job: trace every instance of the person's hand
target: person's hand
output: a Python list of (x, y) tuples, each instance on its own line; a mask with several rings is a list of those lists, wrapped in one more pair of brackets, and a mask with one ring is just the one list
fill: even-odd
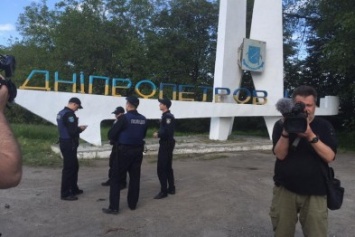
[(153, 135), (154, 138), (158, 138), (158, 132), (154, 132)]
[(316, 136), (311, 128), (309, 124), (310, 122), (307, 118), (307, 128), (305, 132), (303, 133), (298, 133), (298, 136), (306, 138), (308, 140), (309, 140)]
[(282, 132), (282, 135), (288, 137), (289, 135), (289, 134), (285, 129), (285, 127)]
[(4, 112), (4, 111), (6, 107), (6, 105), (8, 101), (9, 96), (8, 92), (8, 88), (4, 85), (3, 84), (0, 88), (0, 112)]
[(79, 126), (82, 131), (83, 131), (89, 126), (85, 125), (80, 125), (82, 126)]

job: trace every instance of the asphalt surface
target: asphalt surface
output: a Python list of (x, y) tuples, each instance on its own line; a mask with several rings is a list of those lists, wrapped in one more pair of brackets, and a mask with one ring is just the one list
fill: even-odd
[[(272, 181), (274, 158), (270, 150), (241, 151), (175, 155), (173, 165), (175, 174), (177, 193), (160, 200), (152, 199), (159, 190), (159, 183), (156, 173), (156, 155), (145, 155), (142, 167), (140, 197), (136, 211), (132, 211), (128, 208), (126, 199), (127, 189), (121, 191), (120, 211), (118, 215), (103, 214), (101, 209), (108, 206), (108, 196), (109, 188), (100, 185), (107, 178), (108, 160), (104, 159), (93, 160), (80, 166), (79, 177), (79, 185), (84, 191), (77, 201), (62, 201), (59, 197), (61, 174), (61, 168), (25, 167), (22, 181), (18, 187), (6, 190), (0, 190), (0, 232), (2, 237), (33, 237), (89, 236), (166, 237), (196, 236), (201, 237), (252, 237), (273, 236), (270, 219), (268, 215), (272, 194)], [(354, 172), (355, 166), (354, 153), (339, 153), (333, 165), (336, 175), (341, 181), (346, 190), (342, 209), (335, 211), (329, 211), (329, 237), (355, 237)], [(295, 236), (303, 236), (298, 223)]]

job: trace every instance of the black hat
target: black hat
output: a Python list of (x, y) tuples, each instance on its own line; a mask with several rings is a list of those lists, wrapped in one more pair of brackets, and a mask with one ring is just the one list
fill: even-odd
[(122, 113), (126, 112), (125, 111), (123, 107), (120, 106), (116, 108), (115, 111), (112, 112), (112, 114), (117, 114), (115, 115)]
[(130, 96), (126, 98), (127, 102), (128, 102), (137, 108), (139, 104), (139, 99), (137, 97), (133, 96)]
[(170, 99), (166, 98), (162, 98), (164, 99), (158, 99), (158, 101), (162, 104), (167, 105), (165, 106), (169, 109), (170, 108), (172, 103)]
[(79, 99), (76, 97), (72, 97), (69, 101), (69, 103), (74, 103), (79, 105), (79, 109), (82, 109), (83, 107), (82, 108), (81, 103), (80, 99)]

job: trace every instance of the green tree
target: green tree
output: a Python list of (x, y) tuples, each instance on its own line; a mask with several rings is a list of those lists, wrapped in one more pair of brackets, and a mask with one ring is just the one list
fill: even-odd
[(152, 74), (159, 82), (161, 81), (179, 84), (212, 84), (212, 79), (210, 75), (213, 74), (216, 44), (216, 37), (218, 18), (218, 5), (214, 2), (203, 0), (186, 1), (180, 0), (171, 0), (168, 5), (163, 6), (160, 12), (153, 17), (151, 28), (147, 33), (146, 42), (148, 46), (148, 57), (151, 62)]
[(305, 72), (312, 72), (312, 78), (309, 78), (309, 82), (313, 85), (323, 94), (338, 95), (340, 98), (340, 118), (347, 129), (355, 127), (355, 122), (354, 118), (355, 112), (355, 88), (354, 84), (355, 72), (355, 42), (352, 40), (355, 36), (355, 7), (352, 1), (348, 0), (331, 1), (329, 0), (320, 0), (316, 1), (309, 1), (305, 9), (305, 13), (313, 16), (307, 19), (308, 25), (313, 34), (310, 34), (307, 44), (308, 44), (309, 56), (306, 61)]
[(145, 41), (145, 32), (150, 26), (151, 16), (155, 14), (156, 6), (148, 0), (141, 1), (125, 0), (109, 0), (107, 4), (109, 11), (108, 15), (110, 20), (111, 28), (115, 34), (112, 35), (117, 39), (114, 40), (115, 48), (115, 68), (119, 71), (118, 75), (125, 78), (129, 78), (136, 82), (146, 77), (149, 73), (149, 61), (146, 56), (147, 48)]

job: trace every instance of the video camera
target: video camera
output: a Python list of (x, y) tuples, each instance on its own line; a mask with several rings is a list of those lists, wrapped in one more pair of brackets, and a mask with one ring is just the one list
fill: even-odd
[(13, 102), (17, 94), (17, 90), (16, 85), (12, 82), (10, 78), (11, 78), (15, 70), (16, 65), (16, 61), (14, 56), (8, 55), (0, 55), (0, 70), (3, 71), (1, 70), (5, 71), (5, 79), (0, 79), (0, 88), (4, 85), (8, 88), (9, 96), (8, 102)]
[(303, 133), (306, 131), (308, 122), (307, 121), (308, 114), (305, 110), (305, 104), (302, 102), (298, 102), (294, 104), (291, 99), (285, 98), (283, 98), (278, 101), (276, 105), (277, 110), (283, 114), (285, 120), (284, 122), (284, 126), (285, 130), (289, 133)]

